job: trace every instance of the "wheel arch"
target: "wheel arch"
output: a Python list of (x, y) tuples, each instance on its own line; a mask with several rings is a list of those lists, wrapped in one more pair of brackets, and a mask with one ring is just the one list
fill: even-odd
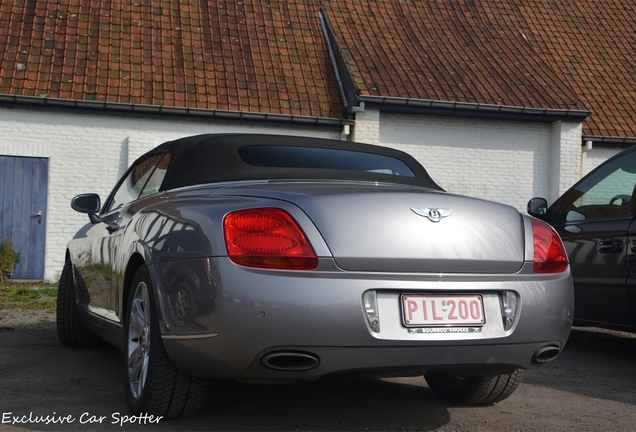
[(121, 322), (125, 327), (128, 314), (128, 300), (131, 293), (134, 289), (133, 283), (136, 273), (141, 267), (146, 266), (146, 270), (151, 284), (151, 292), (155, 309), (158, 319), (161, 331), (163, 333), (165, 324), (164, 319), (165, 305), (158, 289), (160, 285), (159, 275), (156, 266), (150, 266), (149, 262), (144, 257), (139, 251), (133, 253), (129, 259), (124, 275), (124, 280), (122, 289), (121, 304)]
[(143, 265), (146, 265), (146, 261), (140, 253), (136, 252), (130, 257), (126, 269), (124, 273), (124, 278), (122, 294), (121, 298), (122, 310), (122, 323), (125, 324), (125, 320), (127, 315), (127, 301), (131, 291), (132, 287), (132, 283), (136, 273)]
[(78, 303), (76, 300), (79, 293), (75, 280), (73, 264), (67, 249), (63, 270), (60, 276), (56, 304), (56, 326), (58, 338), (61, 344), (66, 347), (93, 347), (98, 345), (99, 341), (96, 335), (83, 319), (80, 313)]

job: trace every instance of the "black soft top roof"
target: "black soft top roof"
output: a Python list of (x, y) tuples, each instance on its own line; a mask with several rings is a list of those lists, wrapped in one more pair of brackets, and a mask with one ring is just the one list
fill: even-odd
[[(343, 141), (305, 137), (258, 134), (205, 134), (174, 140), (160, 145), (140, 158), (159, 153), (171, 153), (171, 160), (160, 190), (166, 190), (193, 185), (228, 181), (251, 180), (299, 179), (358, 180), (420, 186), (443, 191), (430, 177), (422, 165), (409, 155), (401, 151), (379, 146)], [(246, 163), (237, 152), (239, 148), (245, 146), (263, 146), (261, 145), (325, 148), (375, 154), (396, 158), (408, 166), (415, 176), (411, 177), (370, 172), (335, 169), (256, 166)]]

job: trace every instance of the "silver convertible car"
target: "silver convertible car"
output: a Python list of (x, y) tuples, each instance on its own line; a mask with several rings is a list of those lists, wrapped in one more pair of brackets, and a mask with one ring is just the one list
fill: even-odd
[(58, 294), (57, 325), (60, 342), (66, 346), (92, 346), (102, 339), (124, 350), (125, 391), (131, 411), (172, 418), (191, 416), (201, 410), (214, 380), (233, 379), (250, 383), (275, 383), (324, 377), (355, 378), (424, 375), (432, 392), (455, 404), (489, 404), (503, 400), (517, 388), (523, 370), (537, 368), (558, 357), (569, 335), (573, 313), (573, 288), (567, 256), (557, 233), (547, 224), (505, 205), (445, 193), (414, 158), (397, 150), (357, 143), (275, 135), (228, 134), (195, 136), (164, 143), (135, 161), (102, 205), (98, 194), (82, 194), (73, 199), (72, 208), (88, 215), (90, 222), (69, 242)]

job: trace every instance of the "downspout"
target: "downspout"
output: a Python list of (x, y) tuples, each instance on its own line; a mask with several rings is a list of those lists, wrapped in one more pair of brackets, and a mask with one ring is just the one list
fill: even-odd
[(586, 171), (587, 161), (587, 152), (593, 149), (593, 142), (589, 140), (585, 140), (582, 149), (581, 156), (580, 177), (581, 178), (585, 175)]

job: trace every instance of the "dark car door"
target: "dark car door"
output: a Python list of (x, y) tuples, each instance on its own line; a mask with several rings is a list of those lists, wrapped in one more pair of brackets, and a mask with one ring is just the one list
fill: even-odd
[[(624, 327), (636, 327), (636, 322), (633, 304), (636, 272), (636, 241), (633, 248), (631, 242), (636, 240), (636, 229), (634, 223), (634, 194), (636, 182), (636, 152), (631, 152), (610, 161), (586, 177), (567, 192), (551, 206), (549, 213), (552, 224), (561, 236), (568, 253), (574, 280), (575, 298), (575, 322), (579, 324)], [(628, 260), (634, 269), (628, 273)]]
[(636, 220), (633, 220), (630, 226), (628, 235), (627, 258), (627, 285), (633, 312), (635, 322), (636, 320)]

